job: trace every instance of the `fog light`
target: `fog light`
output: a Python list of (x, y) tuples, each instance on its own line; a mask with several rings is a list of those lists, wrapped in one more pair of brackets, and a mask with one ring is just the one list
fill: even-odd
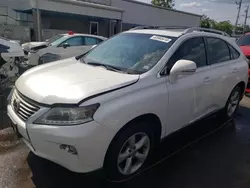
[(77, 151), (75, 147), (70, 145), (62, 144), (60, 146), (61, 151), (62, 150), (64, 150), (69, 153), (75, 155), (77, 155)]

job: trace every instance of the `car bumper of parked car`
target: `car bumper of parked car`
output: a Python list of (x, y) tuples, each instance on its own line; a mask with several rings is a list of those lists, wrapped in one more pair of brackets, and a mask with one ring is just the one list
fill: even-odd
[(8, 114), (14, 125), (16, 125), (18, 133), (20, 134), (23, 140), (33, 153), (38, 156), (54, 162), (72, 171), (80, 173), (85, 173), (94, 171), (98, 169), (102, 168), (106, 152), (111, 141), (115, 133), (111, 130), (105, 126), (101, 125), (95, 121), (89, 122), (85, 124), (74, 126), (53, 126), (32, 124), (28, 124), (22, 121), (15, 113), (12, 107), (8, 104)]

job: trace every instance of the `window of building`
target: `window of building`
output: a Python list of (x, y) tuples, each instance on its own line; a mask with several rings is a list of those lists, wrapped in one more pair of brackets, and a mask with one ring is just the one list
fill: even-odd
[(230, 58), (230, 53), (229, 48), (225, 41), (222, 40), (218, 38), (208, 37), (206, 38), (207, 42), (208, 56), (209, 62), (210, 64), (214, 64), (222, 62), (228, 61), (232, 58)]
[(90, 34), (94, 35), (98, 35), (99, 31), (99, 23), (97, 22), (90, 22)]
[(170, 70), (174, 64), (179, 60), (181, 60), (181, 59), (194, 61), (196, 63), (197, 67), (202, 67), (207, 65), (206, 54), (205, 45), (204, 41), (202, 37), (196, 37), (198, 38), (193, 38), (189, 39), (186, 41), (181, 45), (170, 59), (167, 64)]

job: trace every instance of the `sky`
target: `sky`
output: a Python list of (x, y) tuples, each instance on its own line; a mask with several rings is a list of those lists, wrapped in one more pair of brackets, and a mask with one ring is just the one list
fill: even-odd
[[(236, 20), (237, 12), (237, 6), (234, 1), (241, 1), (239, 0), (175, 0), (175, 6), (174, 8), (178, 10), (189, 12), (203, 15), (204, 14), (217, 21), (221, 21), (230, 20), (234, 25)], [(244, 16), (247, 4), (248, 5), (250, 5), (250, 0), (243, 0), (242, 9), (241, 7), (240, 22), (241, 24), (244, 23)], [(150, 0), (137, 0), (142, 2), (149, 3), (152, 1)], [(250, 19), (249, 17), (247, 22), (249, 25), (250, 23)], [(249, 15), (250, 17), (250, 7), (249, 9)]]

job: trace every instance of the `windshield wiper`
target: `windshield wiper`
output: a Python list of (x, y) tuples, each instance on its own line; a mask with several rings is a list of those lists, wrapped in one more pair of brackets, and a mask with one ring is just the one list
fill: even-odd
[(108, 70), (119, 72), (125, 73), (125, 71), (120, 68), (113, 66), (101, 63), (95, 62), (88, 62), (85, 64), (96, 66), (102, 66), (106, 68)]

